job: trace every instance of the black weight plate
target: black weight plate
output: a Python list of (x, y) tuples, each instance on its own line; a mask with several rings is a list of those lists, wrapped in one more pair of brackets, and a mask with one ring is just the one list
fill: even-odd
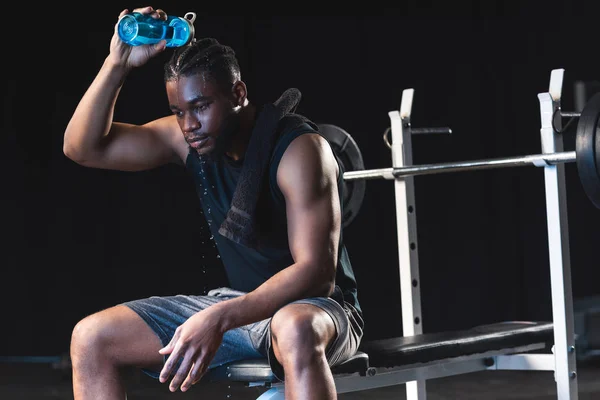
[[(364, 164), (361, 152), (352, 136), (345, 130), (333, 124), (318, 124), (320, 133), (329, 141), (335, 154), (341, 163), (345, 172), (352, 171), (364, 170)], [(343, 186), (343, 198), (342, 202), (343, 206), (342, 227), (346, 227), (353, 221), (360, 209), (363, 201), (366, 188), (366, 183), (364, 179), (344, 181)]]
[(600, 157), (596, 149), (600, 144), (598, 137), (598, 125), (600, 114), (600, 93), (597, 93), (589, 99), (584, 108), (578, 121), (576, 137), (576, 160), (579, 177), (585, 192), (588, 197), (597, 208), (600, 208), (600, 169), (597, 162)]

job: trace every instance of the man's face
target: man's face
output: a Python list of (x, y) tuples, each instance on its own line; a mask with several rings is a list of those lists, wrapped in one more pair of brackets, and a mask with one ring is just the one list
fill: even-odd
[(178, 122), (186, 141), (193, 148), (201, 155), (207, 154), (213, 151), (217, 146), (225, 147), (222, 143), (218, 143), (218, 138), (223, 139), (234, 128), (237, 117), (235, 100), (232, 92), (224, 93), (215, 82), (205, 79), (202, 74), (195, 74), (190, 76), (184, 76), (166, 82), (166, 91), (170, 107)]

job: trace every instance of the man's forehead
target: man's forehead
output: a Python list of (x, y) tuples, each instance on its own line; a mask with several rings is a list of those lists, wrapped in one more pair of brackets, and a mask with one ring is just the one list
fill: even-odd
[(193, 102), (214, 96), (216, 88), (211, 81), (207, 79), (201, 73), (189, 76), (181, 76), (174, 80), (167, 81), (167, 89), (170, 97), (175, 97), (178, 102)]

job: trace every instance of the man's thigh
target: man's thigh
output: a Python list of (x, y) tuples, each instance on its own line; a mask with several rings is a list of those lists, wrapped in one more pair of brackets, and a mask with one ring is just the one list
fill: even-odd
[[(191, 316), (204, 309), (219, 302), (245, 294), (228, 288), (220, 288), (211, 291), (206, 295), (180, 295), (159, 297), (157, 296), (125, 302), (124, 305), (135, 311), (150, 328), (158, 338), (162, 346), (166, 346), (170, 341), (176, 329)], [(219, 366), (234, 361), (253, 358), (266, 358), (265, 347), (268, 325), (269, 320), (265, 320), (228, 331), (224, 334), (222, 343), (209, 368)], [(144, 372), (157, 379), (160, 371), (153, 368), (144, 370)], [(169, 356), (161, 356), (163, 364)]]

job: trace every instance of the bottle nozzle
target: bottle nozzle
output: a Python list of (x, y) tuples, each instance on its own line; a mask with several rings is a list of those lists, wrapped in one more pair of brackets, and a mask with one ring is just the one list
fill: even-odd
[(184, 16), (184, 18), (189, 20), (191, 22), (189, 23), (194, 23), (194, 22), (196, 18), (196, 13), (194, 12), (187, 12)]

